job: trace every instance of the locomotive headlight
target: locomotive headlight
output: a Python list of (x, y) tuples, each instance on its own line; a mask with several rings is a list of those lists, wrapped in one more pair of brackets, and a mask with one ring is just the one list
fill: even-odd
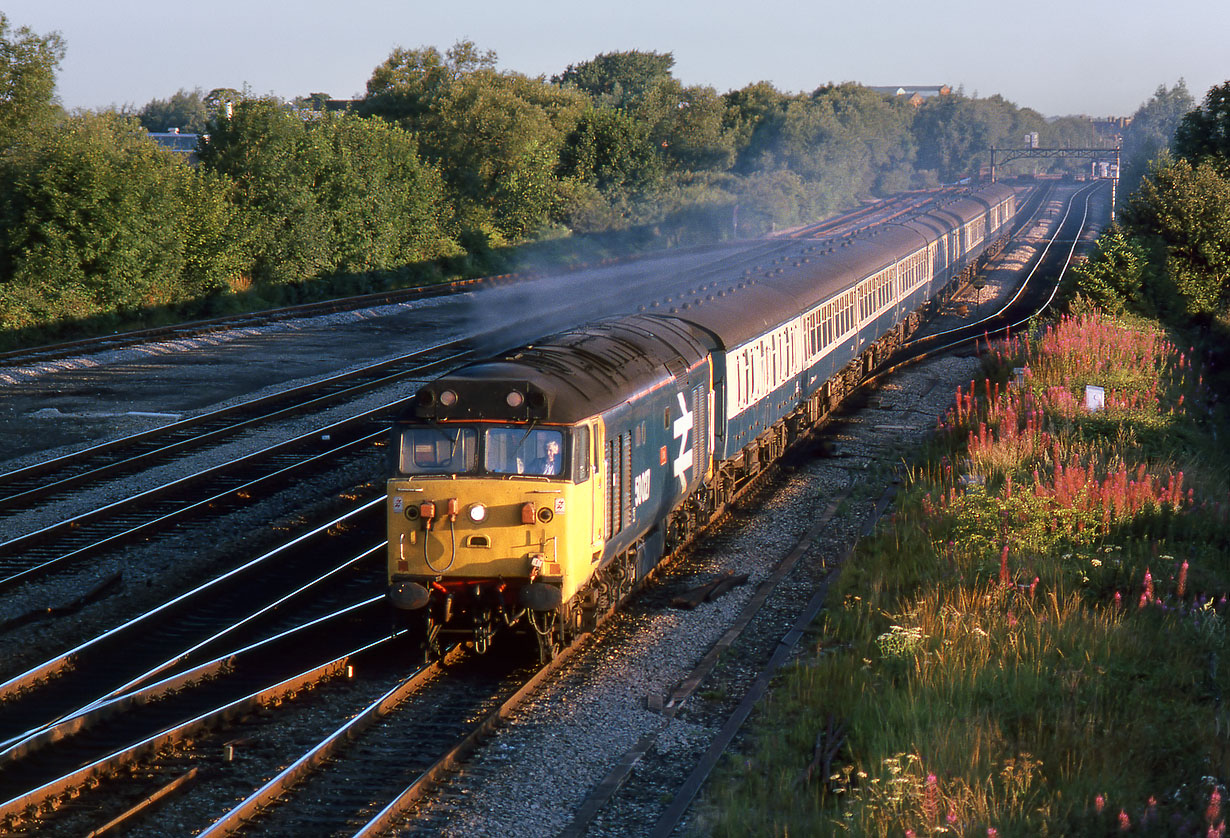
[(516, 390), (511, 390), (506, 397), (506, 402), (509, 407), (516, 408), (520, 407), (524, 402), (524, 395), (520, 392)]
[(450, 407), (457, 403), (458, 397), (455, 391), (447, 389), (440, 392), (439, 397), (440, 404), (446, 407)]
[(487, 513), (487, 507), (481, 503), (474, 503), (469, 507), (468, 512), (469, 518), (475, 523), (480, 523), (485, 520)]

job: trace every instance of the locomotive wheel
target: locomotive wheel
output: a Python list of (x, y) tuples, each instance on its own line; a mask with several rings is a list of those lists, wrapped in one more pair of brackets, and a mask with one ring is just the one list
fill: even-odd
[(585, 612), (579, 597), (575, 597), (567, 606), (566, 635), (566, 641), (570, 643), (585, 633)]

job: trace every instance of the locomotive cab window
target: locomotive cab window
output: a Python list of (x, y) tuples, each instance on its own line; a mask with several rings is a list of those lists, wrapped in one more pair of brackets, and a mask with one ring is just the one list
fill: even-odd
[(514, 427), (488, 428), (484, 434), (484, 469), (493, 474), (518, 475), (560, 476), (564, 470), (564, 436), (562, 431), (557, 429)]
[(583, 426), (575, 429), (573, 433), (572, 448), (573, 455), (572, 474), (575, 483), (583, 483), (589, 479), (591, 470), (590, 461), (590, 429)]
[(399, 470), (406, 474), (453, 474), (473, 471), (477, 464), (477, 432), (472, 428), (410, 428), (401, 433), (399, 460)]

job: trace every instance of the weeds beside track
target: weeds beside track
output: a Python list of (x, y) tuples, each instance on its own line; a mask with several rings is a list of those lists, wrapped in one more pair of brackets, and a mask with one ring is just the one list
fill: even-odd
[[(1043, 333), (994, 347), (987, 355), (987, 377), (960, 390), (930, 449), (913, 462), (895, 516), (862, 545), (831, 594), (820, 639), (773, 693), (739, 760), (709, 793), (706, 818), (713, 834), (974, 835), (1223, 835), (1230, 764), (1230, 719), (1223, 705), (1230, 678), (1224, 663), (1230, 570), (1230, 462), (1217, 437), (1226, 433), (1224, 409), (1216, 407), (1191, 347), (1177, 346), (1154, 325), (1091, 314), (1065, 318)], [(826, 777), (805, 770), (835, 716), (846, 736)], [(1101, 409), (1086, 407), (1086, 384), (1103, 388)]]

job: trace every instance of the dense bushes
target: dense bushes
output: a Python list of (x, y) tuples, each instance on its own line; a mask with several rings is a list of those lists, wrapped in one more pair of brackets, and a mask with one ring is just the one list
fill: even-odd
[(119, 315), (204, 297), (228, 289), (248, 265), (244, 245), (248, 238), (240, 211), (230, 200), (231, 184), (225, 177), (181, 165), (128, 121), (107, 115), (77, 117), (48, 132), (28, 132), (0, 158), (0, 326), (11, 329), (103, 314)]

